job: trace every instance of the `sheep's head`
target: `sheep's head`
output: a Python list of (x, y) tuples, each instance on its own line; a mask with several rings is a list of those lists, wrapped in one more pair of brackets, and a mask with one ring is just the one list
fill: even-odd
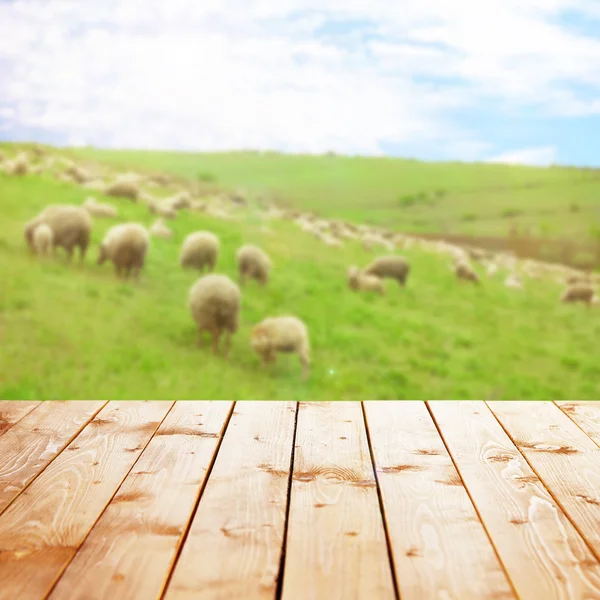
[(106, 261), (107, 257), (106, 246), (103, 242), (99, 247), (99, 252), (97, 262), (98, 265), (101, 265)]
[(357, 289), (357, 281), (359, 273), (359, 269), (355, 266), (350, 266), (347, 271), (347, 276), (348, 284), (351, 289)]
[(29, 247), (32, 252), (34, 251), (33, 238), (34, 231), (38, 224), (37, 220), (28, 222), (24, 229), (24, 233), (25, 239)]
[(257, 353), (262, 355), (268, 352), (270, 348), (270, 339), (268, 335), (263, 326), (260, 324), (254, 327), (251, 333), (251, 348)]

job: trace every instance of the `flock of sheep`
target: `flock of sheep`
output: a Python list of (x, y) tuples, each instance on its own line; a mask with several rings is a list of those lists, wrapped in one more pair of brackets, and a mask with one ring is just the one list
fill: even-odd
[[(514, 257), (454, 246), (443, 242), (431, 242), (370, 226), (323, 219), (313, 215), (271, 207), (262, 214), (266, 218), (290, 219), (329, 247), (342, 247), (345, 240), (358, 239), (367, 252), (378, 246), (390, 250), (418, 246), (454, 257), (453, 271), (458, 281), (482, 283), (470, 259), (481, 262), (491, 277), (503, 266), (510, 270), (504, 285), (515, 288), (523, 288), (523, 276), (540, 277), (545, 274), (555, 274), (567, 279), (567, 287), (561, 297), (562, 302), (584, 302), (590, 306), (598, 302), (591, 276), (562, 266), (532, 261), (517, 262)], [(243, 245), (236, 252), (239, 285), (226, 275), (214, 273), (221, 248), (219, 238), (210, 231), (194, 231), (185, 238), (180, 248), (179, 263), (182, 268), (198, 270), (202, 274), (189, 291), (188, 306), (197, 329), (199, 347), (204, 333), (211, 334), (214, 354), (219, 354), (220, 340), (224, 337), (223, 356), (228, 355), (232, 335), (238, 330), (241, 305), (241, 287), (251, 278), (263, 286), (268, 283), (273, 262), (262, 249), (253, 245)], [(107, 196), (143, 202), (158, 218), (149, 229), (137, 222), (120, 223), (110, 228), (99, 246), (97, 263), (113, 262), (117, 277), (137, 279), (144, 266), (150, 245), (150, 236), (170, 238), (172, 233), (163, 220), (176, 218), (178, 210), (187, 209), (208, 212), (222, 218), (235, 218), (222, 206), (216, 207), (205, 201), (194, 200), (186, 190), (170, 198), (159, 200), (140, 187), (140, 181), (162, 186), (170, 183), (167, 176), (123, 175), (107, 183), (95, 178), (83, 168), (64, 158), (59, 158), (63, 166), (55, 176), (102, 192)], [(31, 252), (41, 256), (52, 255), (56, 247), (63, 247), (70, 261), (76, 249), (83, 262), (90, 243), (94, 217), (118, 219), (118, 210), (89, 196), (81, 205), (49, 205), (24, 226), (24, 235)], [(310, 345), (307, 325), (295, 315), (269, 316), (252, 328), (250, 346), (266, 363), (274, 363), (278, 352), (299, 354), (304, 378), (308, 377), (310, 362)], [(405, 286), (411, 266), (405, 257), (393, 254), (375, 257), (363, 270), (353, 265), (347, 269), (347, 285), (352, 290), (385, 294), (384, 279), (390, 278)], [(49, 170), (56, 165), (56, 157), (48, 156), (45, 163), (39, 162), (46, 152), (39, 150), (37, 166), (23, 152), (2, 164), (3, 170), (12, 176)], [(518, 263), (522, 274), (517, 273)]]

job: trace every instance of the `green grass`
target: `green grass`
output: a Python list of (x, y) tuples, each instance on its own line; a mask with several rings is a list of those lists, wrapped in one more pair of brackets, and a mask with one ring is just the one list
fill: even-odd
[[(372, 257), (354, 243), (332, 251), (288, 222), (271, 222), (266, 233), (256, 213), (243, 213), (240, 222), (229, 222), (185, 211), (168, 223), (174, 231), (174, 240), (154, 239), (140, 285), (118, 283), (110, 265), (96, 266), (97, 244), (114, 221), (96, 219), (92, 246), (84, 266), (66, 265), (63, 258), (43, 262), (27, 254), (22, 233), (23, 224), (49, 203), (80, 203), (90, 192), (45, 176), (10, 178), (0, 172), (0, 363), (0, 399), (269, 399), (320, 400), (399, 399), (598, 399), (600, 395), (600, 311), (557, 303), (561, 288), (553, 282), (530, 282), (524, 292), (505, 289), (501, 277), (486, 280), (482, 287), (457, 285), (445, 258), (416, 249), (405, 251), (413, 267), (406, 289), (388, 281), (386, 297), (354, 294), (346, 288), (345, 271), (349, 264), (363, 265)], [(93, 152), (87, 154), (115, 163), (213, 178), (219, 183), (261, 191), (298, 185), (307, 199), (310, 186), (301, 176), (304, 163), (308, 178), (318, 161), (354, 161), (366, 179), (371, 164), (383, 188), (390, 191), (404, 180), (427, 181), (425, 170), (445, 172), (434, 185), (447, 189), (461, 186), (460, 171), (476, 174), (481, 185), (512, 172), (504, 167), (461, 165), (426, 165), (405, 161), (396, 167), (406, 175), (392, 177), (394, 163), (388, 160), (254, 156), (241, 160), (235, 155), (202, 157), (190, 155)], [(207, 228), (221, 236), (222, 251), (217, 270), (236, 278), (234, 254), (241, 243), (260, 243), (274, 259), (272, 280), (264, 290), (251, 282), (243, 291), (241, 328), (234, 338), (229, 361), (211, 355), (209, 340), (203, 349), (195, 348), (195, 328), (187, 307), (187, 294), (197, 275), (178, 268), (178, 249), (186, 233)], [(293, 313), (307, 321), (311, 337), (313, 366), (309, 382), (302, 383), (298, 356), (280, 356), (275, 368), (265, 368), (249, 347), (250, 327), (268, 315)], [(354, 189), (350, 195), (352, 176), (340, 167), (337, 177), (322, 174), (320, 185), (328, 181), (333, 203), (313, 202), (324, 212), (344, 211), (343, 190), (348, 191), (348, 212), (368, 210)], [(110, 200), (120, 210), (121, 220), (153, 221), (146, 209), (125, 200)], [(569, 170), (516, 170), (511, 178), (522, 182), (533, 176), (560, 179)], [(274, 164), (253, 173), (252, 166), (271, 159)], [(456, 214), (476, 211), (473, 205)], [(403, 189), (394, 189), (394, 203)], [(295, 168), (283, 169), (288, 159)]]
[[(273, 153), (241, 152), (206, 154), (101, 150), (90, 149), (73, 151), (76, 156), (103, 161), (123, 167), (143, 167), (168, 171), (184, 176), (268, 194), (290, 206), (360, 222), (391, 226), (414, 232), (448, 232), (473, 235), (507, 235), (511, 222), (506, 213), (517, 212), (517, 221), (527, 226), (532, 235), (557, 235), (561, 233), (586, 238), (591, 237), (591, 226), (600, 224), (600, 170), (457, 163), (427, 163), (414, 160), (363, 157), (288, 155)], [(577, 205), (578, 211), (572, 212), (571, 205)]]

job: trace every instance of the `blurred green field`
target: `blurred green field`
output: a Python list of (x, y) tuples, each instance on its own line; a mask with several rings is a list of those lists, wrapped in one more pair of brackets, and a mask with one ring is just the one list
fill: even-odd
[(74, 155), (125, 167), (162, 170), (191, 178), (211, 178), (222, 185), (266, 194), (291, 207), (318, 211), (326, 216), (391, 227), (413, 232), (448, 232), (481, 236), (507, 235), (513, 222), (525, 227), (528, 234), (547, 236), (575, 235), (579, 238), (598, 239), (600, 232), (600, 170), (559, 167), (545, 168), (488, 164), (450, 163), (430, 163), (404, 159), (330, 156), (287, 155), (275, 153), (241, 152), (205, 154), (77, 149)]
[[(38, 174), (19, 178), (0, 174), (0, 398), (7, 399), (290, 399), (294, 400), (431, 399), (599, 399), (600, 395), (600, 311), (559, 304), (560, 286), (552, 282), (528, 282), (524, 291), (505, 289), (502, 276), (486, 279), (481, 287), (457, 285), (447, 259), (415, 249), (403, 251), (413, 266), (406, 289), (388, 281), (386, 297), (354, 294), (346, 288), (345, 273), (348, 264), (364, 265), (373, 257), (353, 242), (340, 249), (329, 249), (288, 222), (262, 222), (252, 210), (242, 213), (238, 223), (184, 211), (167, 224), (174, 230), (173, 240), (154, 239), (139, 285), (119, 283), (110, 265), (96, 266), (97, 244), (114, 221), (95, 219), (93, 242), (84, 265), (66, 265), (62, 256), (46, 262), (28, 255), (22, 235), (23, 224), (49, 203), (81, 203), (91, 191)], [(515, 183), (544, 178), (566, 187), (566, 180), (592, 176), (561, 169), (538, 170), (480, 165), (427, 165), (405, 161), (241, 155), (210, 156), (88, 151), (79, 153), (131, 169), (155, 169), (193, 176), (210, 172), (222, 184), (262, 192), (296, 193), (298, 206), (356, 218), (369, 212), (369, 199), (363, 196), (371, 185), (375, 213), (384, 218), (386, 209), (395, 216), (397, 195), (432, 185), (459, 190), (476, 185), (489, 186), (509, 177)], [(273, 278), (265, 290), (251, 282), (243, 291), (241, 328), (234, 337), (229, 361), (211, 355), (210, 348), (196, 349), (194, 324), (187, 308), (187, 294), (198, 275), (178, 268), (179, 247), (186, 234), (197, 229), (209, 229), (221, 237), (222, 251), (217, 270), (237, 279), (234, 256), (241, 243), (259, 243), (274, 258)], [(250, 327), (268, 315), (292, 313), (307, 321), (311, 337), (313, 366), (309, 382), (301, 382), (298, 356), (280, 356), (275, 368), (265, 368), (249, 348)], [(121, 220), (135, 220), (150, 225), (154, 219), (144, 206), (91, 194), (118, 207)], [(571, 186), (574, 191), (597, 185), (587, 182)]]

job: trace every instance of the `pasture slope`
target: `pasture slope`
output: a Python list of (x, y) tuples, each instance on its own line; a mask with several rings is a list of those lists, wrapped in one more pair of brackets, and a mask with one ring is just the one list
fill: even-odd
[[(96, 218), (91, 248), (84, 265), (66, 265), (62, 257), (48, 261), (37, 260), (25, 250), (22, 225), (49, 203), (81, 203), (88, 194), (117, 206), (122, 220), (135, 220), (150, 226), (154, 218), (143, 205), (109, 198), (46, 174), (12, 178), (0, 171), (0, 399), (266, 399), (321, 400), (348, 399), (598, 399), (600, 395), (600, 309), (558, 303), (562, 288), (555, 280), (526, 281), (524, 291), (504, 288), (505, 272), (489, 277), (476, 265), (484, 281), (481, 287), (457, 284), (446, 257), (413, 248), (400, 252), (409, 258), (413, 269), (405, 290), (388, 280), (386, 297), (355, 294), (346, 288), (345, 274), (348, 264), (364, 265), (377, 253), (366, 253), (357, 242), (349, 242), (341, 249), (330, 249), (288, 221), (263, 221), (253, 204), (237, 211), (237, 222), (182, 210), (168, 225), (173, 229), (173, 240), (154, 239), (139, 285), (117, 282), (111, 265), (96, 266), (97, 245), (114, 221)], [(266, 194), (275, 192), (302, 209), (318, 209), (323, 216), (342, 216), (359, 222), (372, 212), (375, 220), (401, 229), (404, 209), (393, 202), (418, 190), (463, 190), (499, 186), (508, 180), (523, 187), (533, 180), (575, 194), (595, 188), (594, 173), (569, 169), (533, 169), (488, 165), (430, 164), (392, 160), (236, 154), (202, 155), (81, 150), (67, 154), (129, 170), (161, 170)], [(241, 322), (228, 362), (194, 346), (195, 328), (187, 308), (188, 291), (198, 275), (178, 268), (179, 246), (188, 232), (207, 228), (221, 237), (222, 249), (217, 271), (237, 279), (234, 252), (243, 243), (258, 243), (274, 258), (272, 280), (264, 290), (251, 282), (243, 291)], [(280, 356), (275, 367), (264, 368), (249, 347), (250, 327), (268, 315), (293, 313), (305, 320), (310, 330), (313, 364), (309, 382), (301, 382), (298, 356)], [(489, 208), (482, 193), (480, 202), (471, 201), (470, 210), (483, 215)], [(547, 195), (548, 206), (558, 206), (559, 192)], [(0, 149), (12, 154), (15, 148), (3, 144)], [(579, 213), (582, 228), (591, 222)], [(428, 209), (433, 220), (436, 211), (434, 205)]]

